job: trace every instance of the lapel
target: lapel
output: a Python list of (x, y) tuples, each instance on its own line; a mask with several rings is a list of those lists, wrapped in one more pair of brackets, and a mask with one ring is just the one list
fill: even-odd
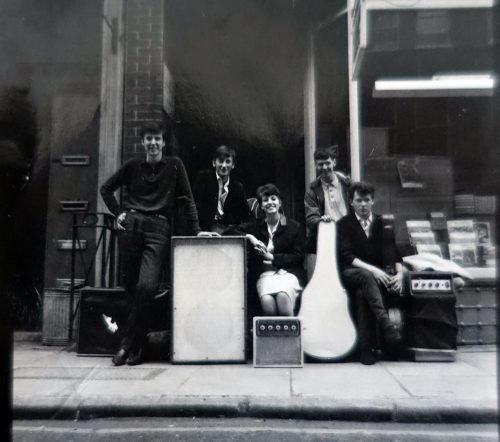
[(370, 237), (367, 237), (365, 232), (359, 221), (356, 216), (356, 215), (354, 211), (353, 211), (348, 215), (351, 219), (351, 222), (353, 226), (355, 233), (358, 237), (363, 239), (363, 241), (369, 241), (372, 236), (372, 229), (375, 218), (373, 214), (373, 217), (372, 224), (370, 227)]
[(325, 209), (325, 205), (324, 194), (320, 179), (318, 178), (313, 183), (311, 187), (315, 194), (317, 198), (319, 207), (322, 214), (323, 213), (324, 215)]
[(230, 179), (228, 187), (228, 194), (226, 198), (225, 205), (227, 205), (230, 200), (231, 202), (231, 200), (234, 195), (234, 180), (232, 176), (230, 176)]
[(258, 221), (258, 230), (261, 236), (265, 239), (265, 240), (266, 245), (269, 239), (269, 235), (265, 218), (263, 218)]
[(213, 197), (218, 198), (218, 183), (214, 168), (211, 171), (210, 169), (208, 188), (207, 190), (212, 194), (210, 195), (213, 199)]
[[(278, 224), (278, 226), (274, 234), (273, 239), (274, 241), (284, 232), (287, 225), (288, 224), (287, 219), (285, 215), (281, 215), (280, 220)], [(265, 237), (267, 242), (269, 239), (269, 233), (267, 224), (265, 220), (265, 218), (263, 218), (263, 219), (259, 221), (259, 230), (261, 234)]]

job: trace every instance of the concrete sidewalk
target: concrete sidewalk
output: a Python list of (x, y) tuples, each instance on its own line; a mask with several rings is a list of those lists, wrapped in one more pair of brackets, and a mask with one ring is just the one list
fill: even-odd
[(251, 364), (231, 365), (175, 365), (156, 362), (134, 367), (112, 367), (110, 358), (92, 357), (81, 357), (60, 347), (46, 347), (30, 342), (16, 342), (14, 352), (13, 391), (14, 418), (78, 418), (136, 416), (221, 416), (355, 420), (362, 421), (496, 423), (498, 415), (496, 365), (496, 351), (494, 347), (460, 348), (455, 363), (384, 361), (372, 366), (364, 366), (358, 363), (307, 364), (302, 368), (253, 368)]

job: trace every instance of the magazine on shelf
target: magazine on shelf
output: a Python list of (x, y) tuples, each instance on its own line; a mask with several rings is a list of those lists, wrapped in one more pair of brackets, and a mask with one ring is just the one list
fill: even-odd
[(472, 243), (467, 244), (449, 244), (449, 248), (450, 260), (461, 266), (466, 267), (473, 267), (477, 265), (477, 257), (476, 244)]
[(437, 256), (441, 258), (443, 258), (441, 249), (439, 245), (437, 244), (418, 244), (416, 245), (417, 253), (420, 254), (425, 253), (429, 253)]
[(477, 238), (475, 233), (473, 232), (452, 232), (450, 233), (449, 234), (449, 242), (452, 243), (466, 244), (471, 243), (475, 243), (477, 242)]
[(439, 230), (446, 230), (447, 226), (446, 222), (447, 220), (445, 214), (442, 212), (430, 212), (429, 215), (431, 226), (432, 229)]
[(407, 230), (409, 234), (419, 232), (432, 232), (430, 220), (407, 220), (406, 223)]
[(435, 244), (435, 237), (433, 232), (412, 232), (414, 233), (410, 233), (410, 238), (411, 242), (415, 245), (420, 244)]
[(485, 264), (486, 267), (495, 267), (495, 269), (497, 265), (496, 252), (496, 246), (486, 245), (483, 246), (483, 260)]
[(490, 224), (489, 222), (478, 221), (474, 221), (473, 226), (474, 231), (476, 236), (477, 243), (480, 244), (489, 244), (491, 243)]
[(451, 234), (452, 233), (458, 232), (467, 233), (474, 233), (474, 229), (473, 226), (474, 221), (471, 219), (467, 219), (465, 220), (448, 220), (447, 223), (448, 232)]

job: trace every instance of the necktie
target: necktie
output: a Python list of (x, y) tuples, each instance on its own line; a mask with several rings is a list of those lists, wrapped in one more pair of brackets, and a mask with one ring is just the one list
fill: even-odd
[(365, 220), (363, 219), (359, 221), (361, 221), (361, 225), (367, 237), (369, 237), (369, 224), (368, 220)]
[(224, 213), (223, 207), (228, 194), (221, 179), (219, 179), (219, 194), (217, 211), (219, 216), (222, 216)]

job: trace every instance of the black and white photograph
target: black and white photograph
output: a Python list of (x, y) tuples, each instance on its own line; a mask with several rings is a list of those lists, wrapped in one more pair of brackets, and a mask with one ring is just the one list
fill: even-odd
[(28, 441), (372, 441), (490, 441), (498, 438), (496, 214), (500, 165), (498, 79), (495, 67), (499, 16), (497, 0), (0, 0), (0, 268), (1, 440)]

